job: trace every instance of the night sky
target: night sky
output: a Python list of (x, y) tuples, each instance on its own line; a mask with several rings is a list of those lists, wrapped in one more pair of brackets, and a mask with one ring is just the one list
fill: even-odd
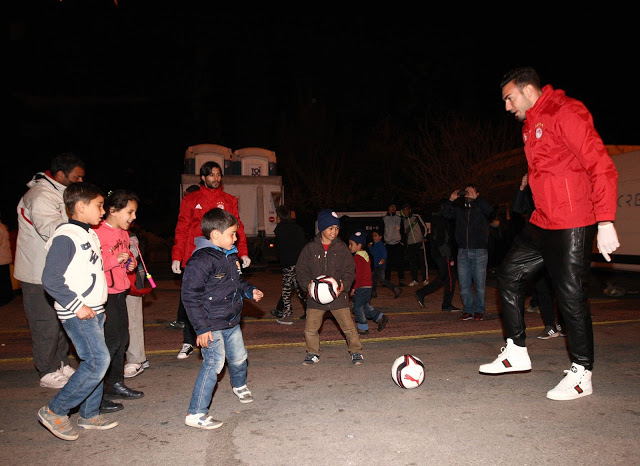
[[(409, 11), (401, 15), (294, 15), (197, 11), (162, 2), (75, 2), (41, 1), (10, 15), (9, 65), (6, 70), (9, 81), (9, 167), (3, 174), (2, 216), (5, 223), (14, 227), (15, 207), (33, 174), (46, 169), (52, 156), (63, 151), (74, 151), (87, 162), (87, 179), (104, 187), (126, 187), (150, 193), (146, 213), (139, 211), (146, 223), (175, 222), (178, 202), (178, 185), (186, 147), (200, 143), (217, 143), (234, 149), (256, 146), (278, 151), (286, 135), (281, 131), (283, 121), (292, 121), (309, 102), (320, 105), (329, 121), (352, 132), (352, 144), (364, 146), (371, 127), (386, 116), (409, 126), (424, 115), (454, 113), (498, 121), (507, 117), (498, 89), (501, 75), (513, 66), (527, 64), (537, 68), (544, 81), (583, 101), (593, 113), (596, 126), (606, 144), (639, 144), (637, 76), (630, 70), (637, 59), (638, 40), (619, 18), (632, 17), (621, 12), (615, 24), (610, 22), (564, 25), (561, 32), (550, 33), (518, 16), (465, 28), (458, 17), (417, 17)], [(555, 26), (564, 22), (556, 17)]]

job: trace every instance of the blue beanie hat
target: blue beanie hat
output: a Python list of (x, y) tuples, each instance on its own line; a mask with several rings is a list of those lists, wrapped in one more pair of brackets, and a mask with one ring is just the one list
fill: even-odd
[(356, 232), (352, 234), (349, 240), (354, 242), (354, 243), (363, 245), (364, 246), (366, 245), (367, 233), (363, 231), (356, 231)]
[(319, 212), (317, 221), (318, 225), (318, 231), (321, 232), (331, 226), (340, 226), (340, 221), (336, 213), (330, 209), (324, 209)]

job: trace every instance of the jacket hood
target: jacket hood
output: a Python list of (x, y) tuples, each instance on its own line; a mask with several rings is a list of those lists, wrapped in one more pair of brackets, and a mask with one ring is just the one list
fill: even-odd
[(203, 236), (199, 236), (194, 239), (195, 247), (194, 252), (200, 249), (209, 248), (215, 249), (220, 251), (228, 255), (233, 253), (237, 253), (238, 251), (235, 245), (229, 250), (225, 250), (219, 247), (214, 245), (208, 240)]

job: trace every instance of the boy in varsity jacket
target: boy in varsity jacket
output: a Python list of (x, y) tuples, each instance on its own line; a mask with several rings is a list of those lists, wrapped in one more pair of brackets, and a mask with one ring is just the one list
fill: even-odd
[(39, 421), (56, 436), (64, 440), (75, 440), (80, 436), (68, 417), (71, 409), (79, 405), (77, 427), (83, 429), (107, 430), (116, 427), (119, 423), (104, 418), (99, 412), (103, 391), (102, 381), (110, 363), (110, 356), (103, 336), (104, 316), (104, 304), (107, 299), (108, 289), (103, 268), (100, 241), (90, 226), (99, 224), (104, 213), (104, 197), (100, 189), (87, 183), (71, 183), (64, 192), (64, 202), (71, 216), (69, 222), (59, 226), (45, 247), (48, 251), (41, 281), (45, 289), (55, 300), (54, 306), (64, 329), (72, 341), (80, 360), (79, 366), (64, 386), (38, 413)]

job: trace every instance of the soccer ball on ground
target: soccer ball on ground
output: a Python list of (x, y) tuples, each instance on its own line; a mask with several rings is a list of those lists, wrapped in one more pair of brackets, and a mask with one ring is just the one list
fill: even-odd
[(339, 287), (338, 282), (332, 277), (324, 275), (321, 275), (312, 280), (310, 287), (310, 297), (320, 304), (329, 304), (336, 298)]
[(392, 365), (391, 374), (393, 380), (399, 387), (407, 389), (417, 388), (423, 383), (425, 374), (425, 368), (423, 362), (418, 358), (412, 355), (408, 354), (397, 358)]

